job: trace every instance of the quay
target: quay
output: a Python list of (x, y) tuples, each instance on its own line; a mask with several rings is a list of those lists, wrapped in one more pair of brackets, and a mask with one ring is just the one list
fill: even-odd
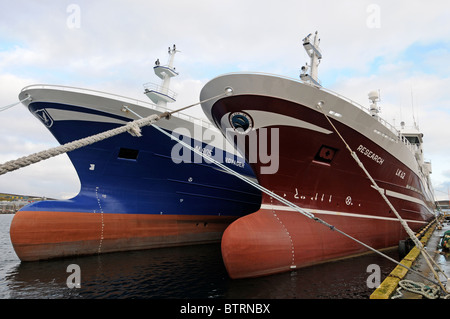
[(26, 205), (35, 201), (50, 200), (49, 198), (43, 197), (39, 197), (26, 195), (22, 195), (6, 193), (0, 193), (0, 214), (13, 214)]
[[(439, 289), (435, 285), (418, 274), (403, 267), (398, 264), (393, 270), (372, 294), (369, 299), (413, 299), (440, 298), (432, 295), (432, 291), (436, 291)], [(416, 234), (430, 256), (448, 277), (450, 274), (450, 251), (443, 251), (440, 245), (443, 236), (445, 232), (450, 230), (450, 214), (439, 216), (439, 224), (434, 220), (423, 229), (420, 233)], [(414, 246), (400, 263), (418, 272), (423, 276), (436, 282), (433, 272), (422, 255), (419, 248)], [(439, 278), (448, 292), (450, 287), (446, 287), (447, 279), (439, 273)], [(406, 283), (414, 289), (404, 289), (400, 284), (401, 282)], [(427, 293), (418, 293), (422, 289)], [(436, 269), (434, 263), (432, 268)]]

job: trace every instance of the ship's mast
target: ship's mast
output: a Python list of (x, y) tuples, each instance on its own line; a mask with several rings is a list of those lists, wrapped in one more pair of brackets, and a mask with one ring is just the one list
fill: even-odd
[(379, 118), (378, 114), (380, 111), (380, 109), (377, 103), (378, 102), (380, 101), (380, 97), (379, 99), (380, 94), (379, 91), (370, 91), (368, 95), (370, 101), (372, 102), (369, 109), (370, 111), (371, 116), (377, 119)]
[[(318, 66), (322, 57), (322, 55), (319, 48), (320, 40), (318, 37), (318, 33), (316, 30), (314, 38), (312, 44), (310, 38), (312, 34), (311, 33), (303, 39), (303, 46), (307, 53), (310, 58), (310, 65), (307, 64), (301, 68), (302, 72), (300, 78), (304, 81), (309, 82), (317, 86), (321, 86), (320, 82), (318, 79)], [(310, 71), (308, 74), (308, 70)]]
[(177, 52), (181, 52), (176, 49), (176, 45), (174, 43), (173, 47), (168, 47), (169, 59), (167, 65), (160, 65), (159, 58), (155, 62), (154, 71), (157, 76), (163, 80), (160, 86), (154, 83), (148, 83), (144, 84), (145, 91), (144, 92), (153, 102), (160, 106), (166, 107), (167, 103), (171, 103), (176, 101), (176, 94), (169, 89), (170, 85), (170, 81), (172, 77), (179, 75), (174, 66), (174, 57)]

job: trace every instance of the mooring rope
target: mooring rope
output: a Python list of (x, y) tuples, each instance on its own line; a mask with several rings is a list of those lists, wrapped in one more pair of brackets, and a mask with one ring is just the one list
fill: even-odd
[[(356, 242), (370, 250), (403, 267), (434, 284), (439, 284), (424, 276), (419, 272), (414, 270), (379, 251), (359, 240), (344, 232), (332, 225), (317, 217), (313, 214), (298, 206), (284, 198), (267, 189), (259, 184), (229, 168), (208, 155), (195, 148), (155, 125), (152, 124), (153, 127), (173, 140), (175, 140), (183, 146), (195, 153), (201, 156), (206, 160), (211, 162), (222, 169), (249, 184), (259, 190), (274, 198), (285, 205), (292, 208), (306, 217), (327, 227), (332, 231), (336, 231), (348, 238)], [(138, 114), (127, 107), (125, 108), (137, 116), (137, 117), (141, 118), (143, 117)]]
[(29, 99), (31, 99), (31, 97), (29, 94), (27, 97), (23, 99), (18, 102), (11, 104), (5, 106), (0, 108), (0, 112), (1, 112), (13, 107), (22, 103)]
[(128, 131), (134, 135), (140, 136), (140, 127), (148, 125), (155, 122), (160, 119), (160, 116), (153, 114), (152, 115), (137, 121), (130, 122), (123, 126), (107, 131), (81, 139), (64, 144), (53, 148), (36, 153), (6, 162), (0, 166), (0, 175), (25, 167), (30, 165), (80, 148), (117, 135)]
[[(125, 132), (128, 132), (134, 136), (141, 137), (141, 132), (140, 128), (146, 126), (153, 124), (162, 118), (169, 118), (172, 114), (192, 107), (210, 100), (224, 96), (229, 94), (229, 91), (228, 91), (212, 98), (192, 104), (174, 111), (162, 113), (161, 115), (153, 114), (147, 117), (137, 120), (129, 122), (125, 125), (81, 139), (70, 142), (56, 147), (6, 162), (0, 165), (0, 175), (4, 174), (56, 156), (78, 149)], [(27, 98), (19, 102), (20, 103), (32, 97), (28, 96)]]
[(366, 169), (363, 164), (359, 159), (355, 152), (354, 152), (346, 141), (342, 136), (323, 109), (323, 101), (319, 101), (316, 106), (320, 109), (334, 130), (340, 138), (358, 165), (369, 179), (371, 181), (373, 189), (377, 190), (387, 204), (394, 213), (412, 240), (421, 252), (430, 269), (431, 269), (436, 279), (444, 292), (448, 293), (444, 287), (439, 277), (432, 266), (430, 260), (436, 265), (441, 273), (448, 279), (448, 277), (431, 257), (425, 250), (422, 244), (405, 221), (401, 217), (390, 201), (388, 199), (381, 188), (377, 184), (370, 174)]
[[(194, 148), (153, 124), (163, 118), (169, 119), (173, 113), (179, 112), (202, 103), (225, 96), (232, 95), (232, 90), (226, 90), (224, 93), (179, 109), (171, 112), (166, 112), (159, 115), (153, 114), (147, 117), (140, 116), (127, 107), (124, 107), (140, 118), (140, 119), (130, 122), (123, 126), (91, 136), (40, 152), (14, 160), (5, 163), (0, 165), (0, 175), (19, 169), (52, 157), (60, 155), (114, 136), (128, 131), (131, 134), (135, 136), (141, 136), (141, 127), (150, 125), (177, 142), (233, 175), (276, 199), (287, 206), (292, 208), (303, 215), (337, 232), (362, 245), (368, 249), (417, 274), (427, 280), (435, 284), (437, 283), (424, 276), (420, 273), (404, 265), (390, 257), (364, 243), (349, 235), (296, 205), (224, 165), (206, 154)], [(3, 107), (0, 111), (14, 106), (32, 98), (29, 95), (27, 98), (17, 103)], [(356, 160), (358, 156), (346, 144), (352, 155)], [(335, 127), (328, 118), (324, 112), (324, 114), (333, 127)], [(445, 291), (440, 281), (441, 288)], [(337, 134), (343, 139), (337, 130)]]
[(422, 295), (428, 299), (436, 299), (440, 298), (445, 299), (450, 299), (450, 293), (445, 296), (440, 296), (439, 287), (435, 286), (429, 286), (422, 283), (404, 279), (399, 282), (399, 286), (396, 290), (397, 294), (391, 297), (391, 299), (399, 299), (403, 297), (402, 289), (413, 293)]

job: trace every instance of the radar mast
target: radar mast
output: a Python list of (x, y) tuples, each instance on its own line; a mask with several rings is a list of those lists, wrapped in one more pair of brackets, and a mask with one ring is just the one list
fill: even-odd
[(301, 68), (302, 73), (300, 75), (300, 79), (306, 82), (309, 82), (317, 86), (321, 86), (320, 82), (318, 79), (318, 66), (322, 58), (322, 54), (319, 48), (320, 40), (318, 37), (318, 31), (316, 30), (313, 42), (311, 42), (311, 38), (312, 34), (311, 33), (303, 39), (303, 46), (307, 53), (310, 58), (310, 65), (307, 64)]

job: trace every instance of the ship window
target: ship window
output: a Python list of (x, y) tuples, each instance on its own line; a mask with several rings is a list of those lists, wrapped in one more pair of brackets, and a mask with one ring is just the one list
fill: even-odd
[(230, 115), (230, 121), (231, 125), (234, 129), (236, 131), (243, 134), (247, 133), (252, 127), (252, 121), (249, 115), (245, 113), (241, 112), (235, 112)]
[(337, 151), (337, 149), (323, 145), (321, 147), (315, 156), (314, 161), (319, 162), (330, 164), (332, 161)]
[(120, 148), (118, 156), (119, 159), (138, 160), (137, 159), (139, 153), (139, 150), (124, 148)]
[(406, 139), (412, 144), (419, 144), (420, 142), (418, 137), (416, 136), (406, 136)]

